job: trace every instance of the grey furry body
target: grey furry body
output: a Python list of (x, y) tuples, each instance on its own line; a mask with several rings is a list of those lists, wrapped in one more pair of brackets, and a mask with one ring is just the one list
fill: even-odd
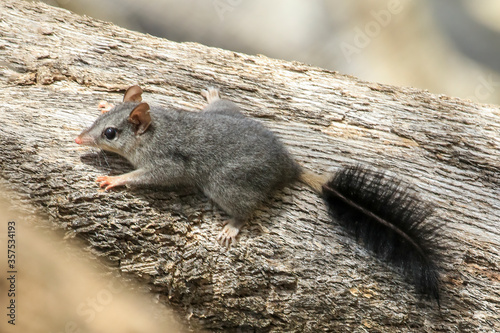
[(222, 244), (228, 246), (235, 244), (239, 231), (260, 203), (266, 201), (277, 189), (298, 180), (308, 185), (324, 198), (333, 216), (341, 221), (361, 239), (363, 243), (395, 264), (404, 267), (407, 273), (413, 277), (419, 290), (439, 300), (439, 277), (436, 264), (440, 260), (433, 246), (434, 240), (439, 238), (436, 227), (424, 221), (430, 214), (426, 207), (408, 188), (400, 186), (401, 182), (359, 166), (342, 168), (333, 175), (319, 175), (298, 165), (275, 135), (256, 120), (245, 117), (234, 103), (220, 99), (218, 90), (211, 87), (201, 93), (207, 100), (208, 104), (202, 112), (193, 112), (150, 106), (142, 101), (142, 89), (138, 86), (131, 86), (125, 93), (123, 103), (115, 107), (105, 102), (99, 104), (105, 107), (101, 116), (74, 140), (78, 144), (97, 147), (120, 154), (126, 158), (136, 167), (134, 171), (117, 176), (99, 176), (96, 180), (101, 188), (109, 189), (125, 185), (196, 186), (231, 216), (216, 239)]
[[(101, 123), (109, 117), (109, 123), (103, 127), (112, 126), (122, 129), (120, 140), (124, 143), (117, 152), (125, 157), (138, 169), (144, 170), (140, 177), (134, 178), (134, 183), (145, 185), (196, 186), (234, 218), (240, 220), (247, 220), (258, 204), (266, 199), (277, 189), (297, 179), (301, 172), (300, 166), (296, 163), (275, 135), (256, 120), (245, 117), (234, 103), (224, 100), (218, 100), (210, 104), (203, 112), (192, 112), (152, 106), (150, 110), (151, 125), (146, 132), (139, 136), (133, 134), (133, 125), (127, 122), (127, 116), (139, 103), (127, 102), (117, 106), (109, 112), (101, 116)], [(122, 137), (129, 135), (130, 139)], [(122, 123), (114, 124), (118, 120)]]

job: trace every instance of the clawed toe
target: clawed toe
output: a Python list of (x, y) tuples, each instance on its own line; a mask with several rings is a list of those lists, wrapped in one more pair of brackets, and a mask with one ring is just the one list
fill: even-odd
[(106, 102), (107, 101), (100, 101), (98, 105), (98, 109), (103, 113), (109, 112), (114, 106), (114, 104)]
[(201, 95), (207, 100), (208, 104), (220, 99), (219, 95), (219, 91), (217, 88), (211, 87), (207, 87), (207, 89), (201, 91)]
[(218, 243), (222, 246), (229, 248), (237, 243), (236, 242), (236, 236), (237, 236), (239, 232), (239, 228), (235, 227), (236, 226), (231, 225), (230, 221), (226, 221), (224, 226), (222, 230), (219, 234), (217, 238)]
[(99, 187), (104, 189), (106, 191), (117, 186), (122, 185), (119, 177), (105, 176), (100, 176), (96, 178), (96, 182), (99, 183)]

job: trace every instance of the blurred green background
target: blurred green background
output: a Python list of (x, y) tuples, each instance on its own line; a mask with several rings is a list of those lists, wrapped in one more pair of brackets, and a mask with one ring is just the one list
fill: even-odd
[(404, 86), (412, 86), (438, 93), (470, 99), (475, 102), (500, 104), (500, 0), (380, 0), (360, 1), (334, 0), (314, 1), (292, 0), (187, 0), (183, 1), (163, 0), (45, 0), (46, 3), (117, 24), (123, 27), (180, 42), (191, 41), (249, 54), (262, 54), (274, 58), (294, 60), (356, 76), (365, 80)]

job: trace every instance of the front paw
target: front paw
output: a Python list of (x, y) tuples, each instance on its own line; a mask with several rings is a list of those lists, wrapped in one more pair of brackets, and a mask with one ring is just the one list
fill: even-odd
[(124, 185), (124, 183), (122, 177), (118, 176), (100, 176), (96, 178), (96, 182), (99, 183), (100, 188), (104, 188), (105, 192), (106, 191), (117, 186)]
[(228, 248), (235, 245), (236, 243), (236, 237), (238, 234), (240, 230), (239, 228), (232, 225), (230, 221), (227, 221), (221, 232), (219, 234), (217, 238), (217, 240), (219, 244)]
[(107, 101), (100, 101), (98, 105), (98, 108), (101, 112), (101, 114), (108, 112), (114, 107), (114, 104), (106, 102)]

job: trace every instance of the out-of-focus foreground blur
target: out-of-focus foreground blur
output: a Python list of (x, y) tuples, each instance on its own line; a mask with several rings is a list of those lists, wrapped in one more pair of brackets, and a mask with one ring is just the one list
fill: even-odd
[[(60, 234), (56, 236), (48, 228), (44, 219), (33, 214), (28, 206), (24, 207), (14, 194), (7, 193), (4, 187), (0, 185), (0, 242), (2, 257), (0, 261), (0, 289), (2, 293), (0, 298), (2, 307), (0, 325), (0, 332), (38, 333), (135, 332), (181, 332), (181, 328), (171, 311), (132, 281), (121, 278), (113, 277), (113, 272), (94, 259), (73, 243), (77, 241), (64, 241)], [(21, 212), (26, 209), (30, 210), (27, 215)]]
[(322, 1), (280, 0), (273, 1), (257, 0), (186, 0), (182, 1), (166, 0), (45, 0), (46, 3), (117, 24), (124, 27), (181, 42), (190, 41), (250, 54), (263, 54), (270, 57), (298, 61), (356, 76), (364, 80), (427, 89), (432, 92), (471, 99), (475, 102), (500, 104), (500, 63), (497, 58), (500, 53), (500, 2), (496, 0), (385, 0), (359, 1), (332, 0)]

